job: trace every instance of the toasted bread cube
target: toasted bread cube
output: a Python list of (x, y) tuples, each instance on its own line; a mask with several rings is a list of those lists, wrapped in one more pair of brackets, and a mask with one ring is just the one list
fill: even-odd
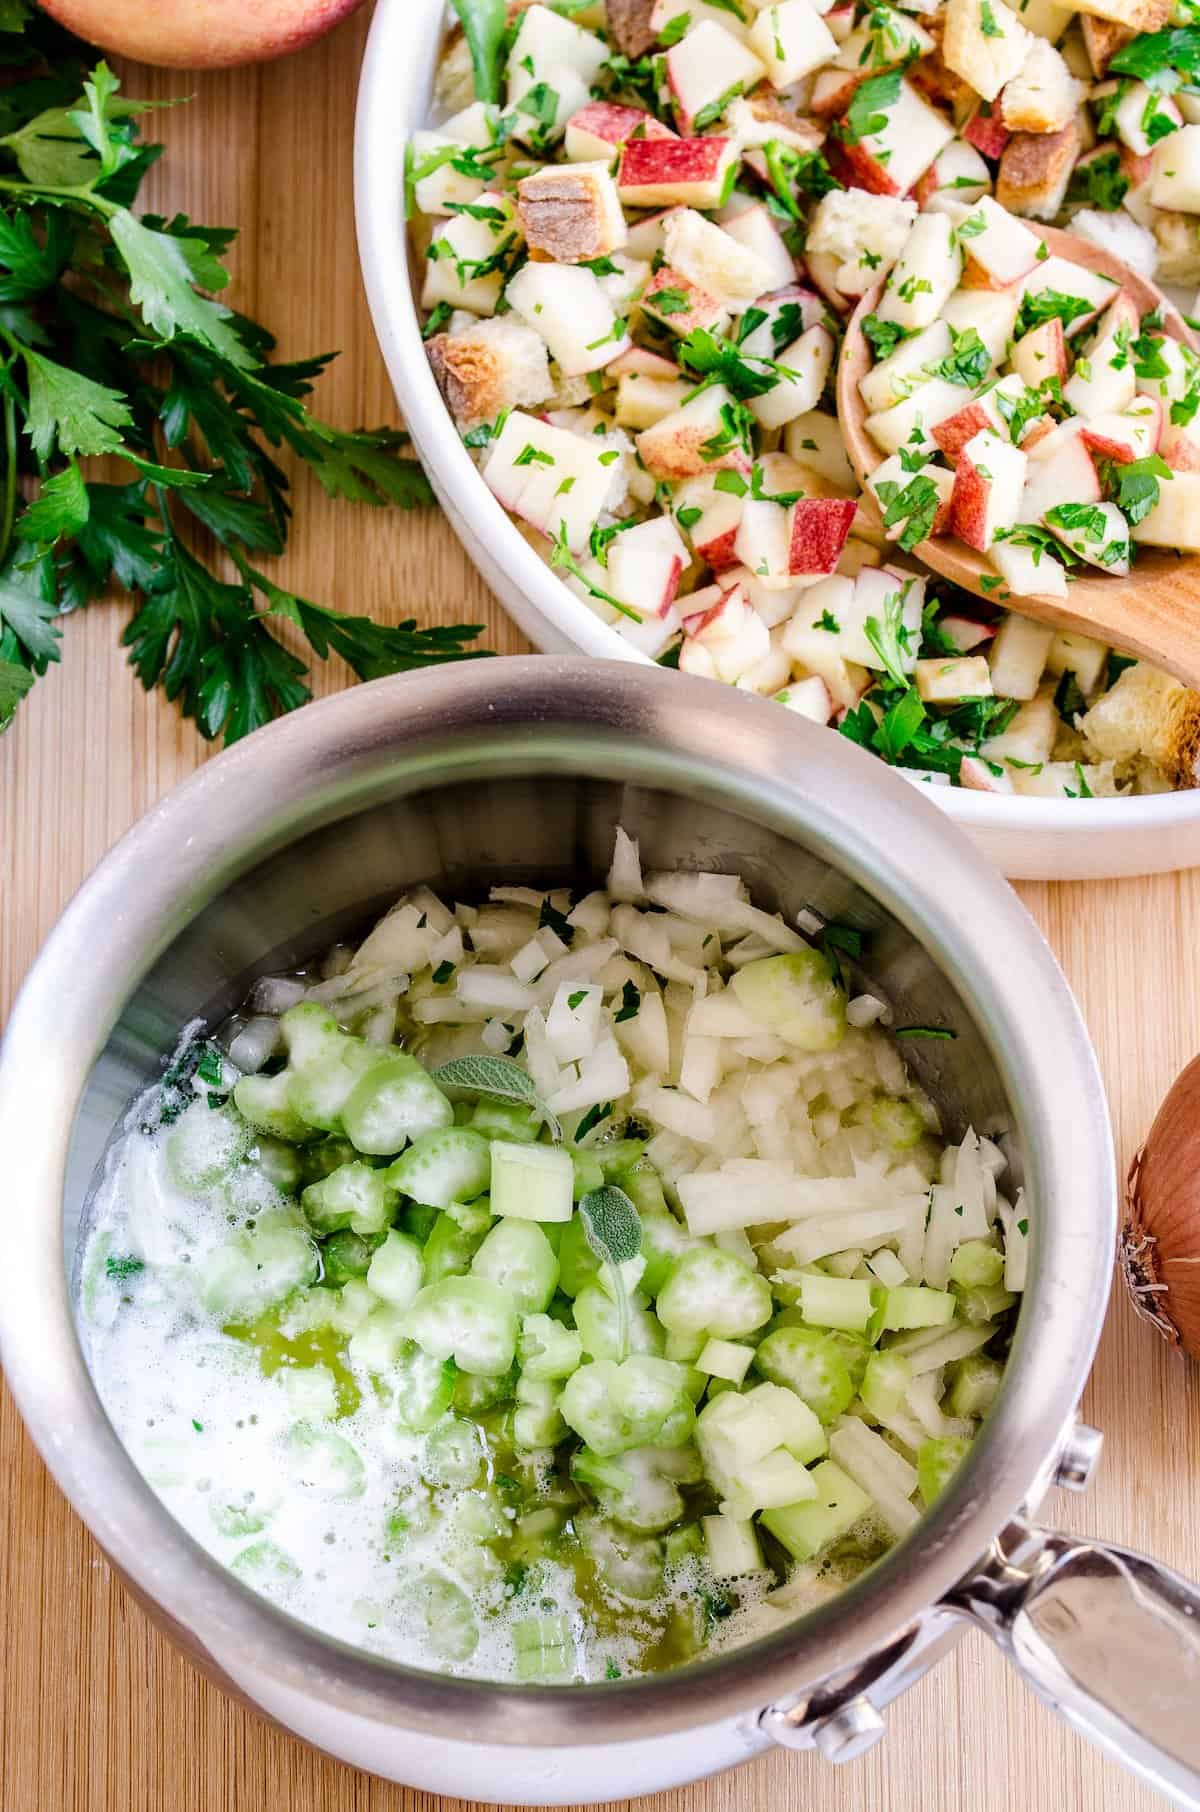
[(506, 113), (514, 119), (513, 135), (535, 151), (547, 148), (563, 136), (568, 119), (589, 101), (591, 88), (610, 52), (605, 41), (541, 4), (533, 4), (522, 12), (506, 66)]
[(1001, 112), (1005, 125), (1013, 132), (1056, 133), (1073, 120), (1084, 99), (1084, 86), (1073, 76), (1059, 52), (1041, 36), (1031, 39), (1021, 70), (1004, 86), (1000, 99)]
[(634, 61), (646, 54), (656, 44), (657, 32), (652, 23), (655, 0), (606, 0), (605, 17), (608, 30), (618, 51)]
[(949, 704), (969, 699), (994, 696), (988, 661), (982, 656), (965, 656), (956, 658), (938, 657), (918, 660), (915, 669), (915, 684), (920, 698), (927, 703)]
[(768, 82), (776, 89), (787, 88), (812, 71), (834, 59), (837, 46), (827, 27), (809, 0), (780, 0), (759, 13), (749, 31), (749, 43), (764, 65)]
[(718, 384), (698, 393), (681, 408), (637, 436), (638, 453), (647, 470), (656, 478), (672, 481), (726, 468), (749, 471), (751, 458), (741, 439), (729, 432), (729, 417), (734, 399), (724, 386)]
[(1084, 47), (1092, 73), (1099, 81), (1106, 76), (1111, 58), (1133, 38), (1133, 33), (1121, 25), (1085, 14), (1079, 20)]
[(698, 287), (716, 295), (727, 305), (745, 307), (772, 287), (775, 273), (770, 263), (716, 224), (689, 207), (672, 210), (664, 224), (664, 252), (668, 264)]
[(1141, 756), (1154, 764), (1175, 787), (1195, 787), (1200, 781), (1200, 695), (1142, 661), (1121, 671), (1115, 683), (1092, 705), (1079, 724), (1089, 747), (1098, 757), (1123, 762)]
[(946, 63), (986, 100), (993, 101), (1004, 86), (1018, 74), (1029, 52), (1032, 37), (1016, 13), (1000, 0), (948, 0), (943, 46)]
[(1005, 148), (999, 167), (996, 192), (998, 201), (1013, 213), (1024, 217), (1049, 220), (1060, 212), (1080, 148), (1080, 136), (1077, 121), (1073, 116), (1060, 130), (1047, 132), (1022, 132), (1015, 135)]
[(950, 218), (944, 213), (933, 212), (917, 215), (901, 254), (886, 282), (882, 299), (876, 313), (882, 320), (895, 322), (912, 331), (927, 328), (937, 320), (946, 301), (959, 282), (963, 260)]
[(582, 267), (529, 262), (509, 281), (506, 296), (511, 308), (542, 337), (563, 373), (570, 377), (602, 368), (630, 344), (625, 321), (618, 317), (594, 273)]
[(825, 253), (840, 260), (835, 281), (844, 295), (862, 294), (888, 272), (901, 252), (917, 214), (916, 203), (899, 197), (873, 195), (859, 189), (831, 191), (820, 199), (810, 222), (807, 253)]
[(1134, 33), (1153, 32), (1165, 25), (1171, 14), (1171, 0), (1078, 0), (1076, 10), (1120, 25)]
[(626, 223), (616, 187), (606, 162), (551, 165), (521, 179), (517, 186), (517, 210), (528, 245), (558, 263), (581, 263), (605, 257), (626, 243)]
[(467, 431), (483, 422), (493, 420), (503, 409), (537, 406), (552, 395), (554, 387), (550, 373), (546, 347), (539, 335), (509, 316), (478, 321), (458, 335), (439, 334), (428, 342), (426, 351), (437, 382), (460, 430)]
[(1194, 215), (1178, 211), (1154, 210), (1152, 226), (1158, 252), (1157, 279), (1164, 284), (1193, 284), (1200, 281), (1200, 223)]

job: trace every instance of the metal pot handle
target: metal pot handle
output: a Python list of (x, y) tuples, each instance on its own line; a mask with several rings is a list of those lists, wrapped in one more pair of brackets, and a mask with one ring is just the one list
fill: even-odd
[(1073, 1727), (1183, 1807), (1200, 1810), (1200, 1590), (1174, 1571), (1134, 1551), (1018, 1523), (1006, 1530), (983, 1565), (950, 1594), (946, 1602), (984, 1629), (1017, 1667), (1032, 1690)]

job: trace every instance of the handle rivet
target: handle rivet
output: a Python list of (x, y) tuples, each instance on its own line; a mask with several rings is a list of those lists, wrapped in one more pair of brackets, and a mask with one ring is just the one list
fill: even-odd
[(1099, 1459), (1104, 1437), (1101, 1431), (1083, 1422), (1076, 1422), (1065, 1437), (1057, 1458), (1053, 1482), (1059, 1487), (1078, 1492), (1088, 1490)]
[(825, 1760), (833, 1764), (842, 1764), (852, 1761), (867, 1751), (884, 1735), (886, 1726), (882, 1715), (867, 1696), (863, 1694), (853, 1699), (815, 1724), (812, 1731), (814, 1744)]

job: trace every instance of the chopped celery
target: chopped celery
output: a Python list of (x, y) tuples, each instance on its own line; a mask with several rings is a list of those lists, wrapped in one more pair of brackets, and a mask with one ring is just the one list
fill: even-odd
[(523, 1375), (518, 1378), (516, 1388), (516, 1406), (512, 1418), (512, 1440), (517, 1447), (529, 1450), (554, 1448), (563, 1438), (567, 1429), (559, 1408), (559, 1391), (554, 1381), (532, 1379)]
[(196, 1268), (196, 1290), (205, 1308), (229, 1322), (250, 1322), (291, 1295), (293, 1291), (316, 1280), (319, 1268), (318, 1252), (306, 1228), (291, 1214), (282, 1211), (262, 1219), (207, 1255)]
[(809, 1475), (816, 1492), (815, 1498), (794, 1505), (764, 1510), (761, 1523), (797, 1561), (808, 1561), (845, 1535), (871, 1508), (871, 1498), (833, 1461), (823, 1461), (812, 1469)]
[(488, 1377), (459, 1372), (455, 1380), (453, 1398), (453, 1408), (464, 1416), (477, 1416), (501, 1404), (511, 1402), (514, 1397), (517, 1380), (516, 1367), (498, 1377)]
[(563, 1379), (579, 1368), (582, 1358), (582, 1340), (576, 1329), (566, 1327), (548, 1315), (535, 1313), (523, 1317), (518, 1345), (518, 1356), (524, 1375), (534, 1379)]
[(709, 1341), (709, 1337), (702, 1331), (696, 1333), (673, 1331), (666, 1336), (665, 1356), (679, 1363), (689, 1366), (695, 1366)]
[(768, 1334), (753, 1354), (756, 1369), (769, 1381), (790, 1388), (813, 1410), (823, 1424), (830, 1425), (843, 1413), (853, 1399), (855, 1387), (846, 1360), (832, 1336), (816, 1329), (789, 1325)]
[(665, 1538), (665, 1559), (668, 1567), (679, 1567), (691, 1560), (702, 1558), (704, 1551), (704, 1540), (700, 1524), (690, 1521), (670, 1531)]
[(441, 1659), (458, 1662), (466, 1661), (478, 1646), (479, 1634), (477, 1622), (468, 1597), (453, 1581), (441, 1574), (427, 1570), (405, 1581), (403, 1592), (397, 1599), (397, 1616), (407, 1623), (415, 1610), (430, 1650)]
[(289, 1055), (287, 1099), (293, 1111), (311, 1127), (337, 1133), (345, 1132), (342, 1112), (360, 1079), (387, 1055), (384, 1051), (342, 1031), (331, 1013), (312, 1002), (303, 1002), (284, 1013), (279, 1021)]
[(771, 1289), (767, 1279), (734, 1257), (710, 1247), (696, 1247), (685, 1253), (657, 1297), (657, 1315), (669, 1332), (709, 1334), (726, 1339), (749, 1333), (769, 1321), (772, 1311)]
[(647, 1217), (653, 1214), (669, 1214), (669, 1210), (658, 1173), (647, 1160), (642, 1159), (613, 1178), (634, 1203), (642, 1217), (644, 1226)]
[(426, 1352), (414, 1342), (400, 1356), (391, 1379), (398, 1424), (404, 1432), (414, 1434), (427, 1433), (449, 1408), (455, 1393), (456, 1369), (454, 1364)]
[(703, 1517), (702, 1524), (705, 1548), (712, 1573), (717, 1579), (729, 1579), (760, 1571), (763, 1566), (762, 1554), (754, 1524), (750, 1519), (738, 1519), (723, 1514)]
[(800, 1304), (805, 1322), (824, 1328), (860, 1331), (867, 1329), (876, 1311), (876, 1286), (865, 1280), (832, 1278), (818, 1273), (804, 1273), (800, 1281)]
[(952, 1415), (977, 1417), (987, 1414), (998, 1395), (1003, 1372), (1000, 1362), (978, 1353), (963, 1358), (951, 1369), (951, 1382), (946, 1405)]
[(286, 1070), (271, 1076), (258, 1074), (241, 1077), (234, 1086), (233, 1099), (235, 1107), (249, 1125), (261, 1132), (292, 1143), (301, 1143), (315, 1138), (316, 1132), (296, 1111), (292, 1104), (290, 1094), (291, 1077)]
[(601, 1187), (605, 1180), (604, 1168), (594, 1150), (571, 1145), (567, 1149), (572, 1163), (573, 1189), (573, 1199), (577, 1201), (592, 1190)]
[(663, 1204), (662, 1208), (641, 1212), (642, 1232), (642, 1253), (647, 1263), (640, 1285), (647, 1295), (654, 1299), (660, 1293), (685, 1253), (697, 1246), (698, 1242)]
[(416, 1240), (419, 1245), (424, 1246), (438, 1220), (441, 1211), (428, 1204), (408, 1203), (401, 1210), (398, 1217), (398, 1223), (403, 1231)]
[(387, 1183), (387, 1172), (377, 1171), (359, 1160), (341, 1166), (318, 1183), (310, 1184), (303, 1192), (301, 1199), (306, 1217), (318, 1232), (327, 1233), (348, 1227), (359, 1234), (381, 1233), (388, 1226), (396, 1200), (395, 1190)]
[(574, 1298), (585, 1285), (595, 1279), (600, 1270), (600, 1261), (587, 1242), (586, 1230), (582, 1218), (575, 1216), (564, 1227), (559, 1250), (560, 1278), (559, 1287), (567, 1297)]
[(518, 1313), (500, 1288), (483, 1277), (451, 1277), (423, 1287), (405, 1314), (407, 1332), (426, 1352), (439, 1359), (453, 1358), (461, 1371), (495, 1377), (509, 1371), (515, 1355)]
[(538, 1109), (522, 1103), (496, 1098), (483, 1097), (470, 1110), (469, 1126), (490, 1141), (501, 1140), (519, 1144), (535, 1144), (540, 1137), (543, 1121)]
[(470, 1202), (487, 1190), (490, 1173), (490, 1146), (478, 1133), (465, 1128), (448, 1127), (421, 1136), (382, 1174), (389, 1186), (422, 1203), (445, 1209), (453, 1202)]
[(868, 1362), (860, 1387), (861, 1398), (869, 1412), (879, 1420), (889, 1419), (902, 1409), (913, 1378), (912, 1367), (905, 1356), (895, 1351), (880, 1351), (873, 1354)]
[(841, 1043), (846, 1031), (845, 998), (832, 959), (816, 949), (808, 948), (792, 953), (758, 959), (735, 971), (730, 986), (748, 1016), (788, 1043), (810, 1052), (828, 1051)]
[(403, 1052), (391, 1051), (368, 1067), (345, 1101), (340, 1114), (346, 1135), (360, 1152), (382, 1156), (399, 1153), (409, 1141), (452, 1124), (452, 1105), (418, 1061)]
[(709, 1375), (722, 1378), (736, 1384), (741, 1384), (755, 1355), (754, 1348), (720, 1339), (713, 1338), (707, 1340), (696, 1360), (697, 1369)]
[(968, 1454), (972, 1443), (969, 1438), (958, 1436), (945, 1436), (926, 1440), (917, 1451), (918, 1490), (925, 1505), (930, 1506), (940, 1494)]
[(558, 1280), (559, 1264), (546, 1236), (534, 1220), (500, 1219), (485, 1236), (471, 1263), (471, 1275), (486, 1278), (504, 1292), (519, 1315), (544, 1311), (553, 1297)]
[(352, 1499), (362, 1495), (366, 1487), (365, 1467), (361, 1456), (352, 1444), (341, 1436), (311, 1420), (294, 1423), (285, 1439), (285, 1451), (292, 1476), (305, 1488), (321, 1495), (335, 1498)]
[(512, 1632), (516, 1678), (525, 1682), (560, 1680), (570, 1676), (574, 1669), (574, 1645), (569, 1617), (560, 1615), (526, 1618), (514, 1624)]
[(178, 1185), (185, 1190), (205, 1190), (222, 1182), (247, 1154), (251, 1143), (250, 1132), (240, 1115), (227, 1107), (211, 1108), (205, 1099), (198, 1098), (171, 1127), (166, 1140), (166, 1161), (168, 1170)]
[(372, 1256), (366, 1275), (368, 1285), (376, 1295), (396, 1308), (405, 1309), (414, 1299), (422, 1284), (424, 1271), (422, 1254), (417, 1242), (404, 1234), (391, 1229)]
[(570, 1155), (561, 1148), (542, 1145), (524, 1145), (496, 1140), (491, 1145), (490, 1171), (492, 1210), (498, 1216), (531, 1221), (567, 1222), (573, 1214), (574, 1172)]
[(960, 1319), (971, 1327), (980, 1326), (992, 1322), (1018, 1301), (1017, 1296), (999, 1284), (983, 1288), (965, 1289), (956, 1286), (957, 1311)]
[(476, 1484), (484, 1469), (486, 1455), (480, 1432), (473, 1424), (448, 1415), (431, 1429), (426, 1438), (421, 1465), (422, 1476), (430, 1483), (465, 1489)]
[(627, 1598), (643, 1601), (655, 1598), (663, 1587), (664, 1552), (662, 1540), (622, 1530), (598, 1515), (584, 1513), (575, 1518), (577, 1532), (605, 1584), (613, 1591)]
[(763, 1457), (744, 1467), (735, 1480), (729, 1484), (721, 1506), (723, 1512), (740, 1521), (766, 1509), (793, 1505), (816, 1495), (809, 1470), (781, 1446)]
[(954, 1253), (950, 1265), (950, 1280), (966, 1289), (986, 1289), (1000, 1284), (1004, 1274), (1005, 1264), (1003, 1252), (988, 1240), (969, 1240), (959, 1246)]
[(919, 1286), (903, 1285), (886, 1290), (882, 1326), (886, 1330), (902, 1330), (945, 1325), (954, 1318), (956, 1299), (951, 1293)]
[(685, 1387), (683, 1368), (667, 1360), (636, 1353), (620, 1363), (599, 1360), (583, 1366), (566, 1381), (559, 1406), (567, 1423), (603, 1458), (645, 1445), (678, 1446), (690, 1437), (694, 1424), (694, 1409)]
[(697, 1420), (697, 1438), (709, 1478), (726, 1496), (734, 1491), (748, 1468), (780, 1448), (805, 1465), (827, 1451), (827, 1436), (812, 1410), (791, 1390), (767, 1382), (744, 1394), (729, 1391), (709, 1399)]
[(229, 1563), (230, 1571), (246, 1584), (259, 1591), (276, 1591), (299, 1580), (301, 1572), (291, 1557), (270, 1540), (261, 1540), (240, 1551)]
[(900, 1151), (909, 1150), (918, 1144), (926, 1131), (925, 1123), (910, 1102), (880, 1095), (870, 1106), (869, 1123), (893, 1149)]
[(677, 1485), (699, 1483), (702, 1476), (699, 1454), (693, 1446), (670, 1447), (649, 1447), (627, 1450), (618, 1457), (603, 1458), (585, 1446), (572, 1459), (571, 1476), (594, 1492), (602, 1512), (622, 1526), (642, 1533), (654, 1533), (667, 1529), (683, 1515), (684, 1503)]
[(476, 1223), (464, 1226), (460, 1217), (440, 1210), (423, 1249), (424, 1276), (428, 1282), (435, 1282), (446, 1276), (465, 1275), (491, 1223), (490, 1215), (481, 1215)]
[(377, 1375), (389, 1373), (405, 1349), (407, 1342), (402, 1315), (394, 1306), (382, 1303), (357, 1324), (346, 1349), (351, 1363)]
[(325, 1136), (304, 1147), (299, 1154), (301, 1179), (305, 1185), (321, 1181), (345, 1163), (354, 1162), (358, 1154), (348, 1140), (334, 1136)]
[[(575, 1320), (584, 1351), (591, 1359), (619, 1359), (622, 1355), (622, 1324), (619, 1308), (598, 1282), (586, 1285), (575, 1298)], [(663, 1354), (664, 1340), (661, 1328), (640, 1296), (634, 1296), (628, 1304), (628, 1341), (630, 1350), (636, 1353)], [(667, 1357), (678, 1358), (677, 1353)]]
[(321, 1244), (322, 1281), (330, 1286), (339, 1287), (351, 1279), (365, 1277), (372, 1263), (373, 1249), (363, 1237), (348, 1228), (329, 1235)]

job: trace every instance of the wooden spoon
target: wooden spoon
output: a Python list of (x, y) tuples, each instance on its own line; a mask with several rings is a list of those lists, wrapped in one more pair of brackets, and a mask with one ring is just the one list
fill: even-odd
[[(1192, 686), (1200, 688), (1200, 556), (1151, 548), (1139, 549), (1132, 572), (1126, 577), (1109, 576), (1090, 568), (1079, 568), (1069, 579), (1067, 600), (1035, 595), (1009, 598), (1005, 591), (985, 588), (981, 580), (997, 576), (987, 558), (955, 538), (943, 535), (920, 543), (913, 552), (934, 572), (991, 603), (1008, 602), (1023, 615), (1084, 635), (1144, 658)], [(862, 297), (846, 328), (837, 377), (838, 412), (848, 455), (861, 486), (885, 456), (865, 430), (866, 411), (858, 383), (875, 361), (862, 329), (863, 319), (877, 308), (883, 291), (882, 281)], [(1049, 227), (1037, 228), (1051, 252), (1118, 280), (1141, 314), (1160, 309), (1165, 333), (1195, 348), (1196, 342), (1178, 311), (1156, 287), (1107, 252), (1079, 236)]]

